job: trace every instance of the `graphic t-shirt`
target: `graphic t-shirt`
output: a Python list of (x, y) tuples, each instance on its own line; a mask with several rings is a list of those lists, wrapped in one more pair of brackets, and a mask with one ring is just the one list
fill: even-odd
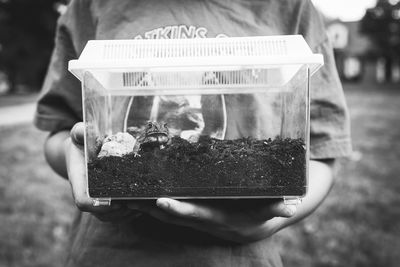
[[(120, 0), (116, 1), (98, 0), (72, 0), (65, 14), (59, 19), (55, 47), (36, 112), (35, 123), (38, 128), (53, 132), (69, 129), (77, 122), (82, 121), (81, 89), (80, 82), (67, 71), (68, 60), (77, 59), (89, 39), (123, 39), (235, 37), (293, 34), (302, 34), (313, 51), (324, 55), (325, 64), (311, 79), (311, 158), (333, 158), (347, 155), (351, 151), (348, 116), (342, 89), (335, 67), (331, 47), (325, 33), (322, 20), (309, 0), (151, 0)], [(73, 226), (67, 266), (280, 266), (282, 265), (273, 237), (248, 244), (237, 244), (225, 241), (191, 229), (163, 223), (144, 215), (127, 222), (115, 223), (103, 223), (87, 213), (79, 213)], [(232, 120), (239, 129), (245, 129), (246, 119), (239, 116)], [(151, 100), (143, 98), (141, 105), (145, 108)]]

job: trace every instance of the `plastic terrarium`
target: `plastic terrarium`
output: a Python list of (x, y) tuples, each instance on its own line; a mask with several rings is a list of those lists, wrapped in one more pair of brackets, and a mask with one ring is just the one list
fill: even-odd
[(311, 76), (323, 63), (322, 55), (312, 53), (301, 35), (285, 36), (155, 40), (113, 40), (89, 41), (78, 60), (69, 61), (69, 69), (82, 83), (85, 132), (85, 155), (87, 170), (89, 196), (100, 204), (115, 199), (157, 198), (163, 196), (178, 198), (244, 198), (279, 197), (287, 200), (300, 198), (305, 195), (307, 187), (309, 138), (309, 83)]

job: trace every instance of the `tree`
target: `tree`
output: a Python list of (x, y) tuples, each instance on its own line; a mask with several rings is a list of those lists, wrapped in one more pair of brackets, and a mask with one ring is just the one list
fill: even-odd
[(361, 21), (361, 25), (360, 29), (361, 33), (367, 35), (374, 44), (376, 48), (372, 52), (373, 56), (383, 58), (385, 62), (386, 76), (387, 80), (391, 78), (391, 69), (394, 63), (398, 64), (400, 57), (400, 0), (379, 0), (374, 8), (368, 9), (365, 15)]
[(394, 55), (392, 54), (400, 55), (400, 0), (378, 0), (377, 4), (374, 8), (368, 9), (361, 22), (361, 32), (369, 36), (371, 40), (375, 43), (380, 53), (384, 55)]
[(37, 89), (40, 88), (47, 66), (54, 42), (54, 37), (56, 22), (59, 15), (55, 7), (55, 4), (62, 1), (52, 0), (0, 0), (0, 71), (7, 73), (10, 83), (16, 85), (23, 85), (29, 88)]

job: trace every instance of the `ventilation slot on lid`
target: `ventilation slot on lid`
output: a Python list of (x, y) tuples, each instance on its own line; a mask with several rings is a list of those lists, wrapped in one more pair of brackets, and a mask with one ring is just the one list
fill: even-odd
[(222, 87), (227, 88), (232, 88), (244, 86), (260, 87), (267, 86), (268, 83), (269, 71), (265, 69), (247, 69), (249, 70), (233, 71), (207, 72), (187, 72), (157, 73), (135, 72), (124, 72), (122, 75), (122, 81), (123, 87), (142, 89), (146, 88), (159, 89), (173, 88), (176, 89), (201, 88), (218, 88)]
[(186, 42), (174, 42), (170, 40), (158, 40), (158, 42), (154, 42), (153, 40), (145, 40), (148, 42), (135, 44), (124, 43), (120, 44), (113, 43), (104, 45), (103, 56), (103, 60), (117, 60), (121, 59), (125, 60), (130, 59), (157, 58), (170, 58), (193, 57), (205, 57), (228, 56), (272, 56), (287, 55), (288, 51), (286, 41), (284, 40), (245, 40), (234, 42), (223, 40), (223, 39), (212, 42), (206, 39), (198, 39), (194, 40), (189, 40)]

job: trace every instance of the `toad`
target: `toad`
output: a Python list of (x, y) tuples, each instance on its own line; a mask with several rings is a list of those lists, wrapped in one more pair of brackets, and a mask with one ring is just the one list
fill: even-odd
[(149, 121), (146, 126), (146, 127), (143, 132), (139, 135), (137, 143), (139, 147), (138, 148), (142, 150), (147, 150), (157, 148), (163, 149), (169, 142), (170, 140), (170, 135), (169, 130), (166, 123), (160, 123), (152, 121)]

